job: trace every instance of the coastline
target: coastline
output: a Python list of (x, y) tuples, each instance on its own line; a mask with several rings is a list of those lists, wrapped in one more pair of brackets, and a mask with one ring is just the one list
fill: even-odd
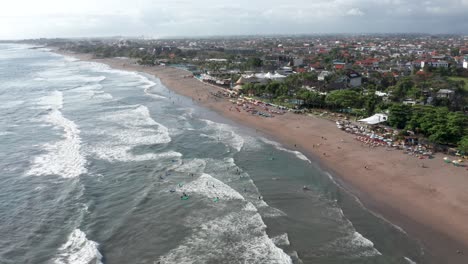
[[(382, 148), (370, 149), (353, 139), (353, 135), (348, 134), (336, 128), (333, 122), (315, 117), (289, 113), (271, 118), (253, 116), (246, 112), (228, 111), (231, 104), (228, 100), (211, 96), (210, 92), (215, 92), (220, 89), (191, 78), (184, 78), (188, 73), (180, 69), (159, 66), (151, 67), (135, 65), (134, 60), (116, 59), (94, 59), (88, 54), (79, 54), (54, 51), (54, 52), (84, 60), (103, 63), (117, 69), (147, 73), (161, 79), (162, 83), (169, 89), (197, 101), (199, 105), (206, 107), (237, 123), (253, 128), (276, 140), (285, 146), (302, 152), (311, 159), (318, 160), (321, 165), (338, 179), (338, 183), (361, 200), (366, 207), (406, 230), (410, 235), (419, 239), (432, 255), (440, 257), (434, 260), (434, 263), (468, 263), (468, 229), (465, 225), (468, 221), (468, 191), (463, 187), (468, 186), (468, 172), (462, 168), (458, 168), (444, 163), (441, 155), (436, 155), (435, 159), (423, 161), (427, 168), (421, 168), (418, 158), (406, 156), (398, 150), (388, 151)], [(461, 250), (465, 254), (457, 254), (457, 250)]]

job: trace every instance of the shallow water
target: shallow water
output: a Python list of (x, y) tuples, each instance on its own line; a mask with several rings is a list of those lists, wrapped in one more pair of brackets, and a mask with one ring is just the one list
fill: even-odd
[[(289, 150), (246, 128), (240, 127), (214, 113), (194, 105), (191, 100), (174, 94), (163, 86), (159, 80), (143, 74), (114, 70), (102, 64), (78, 61), (39, 49), (33, 50), (21, 45), (1, 44), (0, 49), (0, 152), (0, 263), (292, 263), (407, 263), (411, 260), (417, 263), (427, 263), (419, 245), (396, 228), (368, 212), (351, 196), (337, 186), (326, 171), (297, 151)], [(184, 192), (190, 197), (186, 200), (180, 200)], [(301, 190), (304, 185), (310, 186), (309, 192)]]

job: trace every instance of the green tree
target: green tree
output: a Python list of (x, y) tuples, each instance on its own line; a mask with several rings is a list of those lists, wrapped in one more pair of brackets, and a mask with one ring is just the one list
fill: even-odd
[(458, 145), (458, 149), (464, 154), (468, 154), (468, 135), (464, 136), (459, 142)]
[(263, 63), (263, 62), (260, 58), (256, 57), (252, 57), (247, 60), (247, 65), (251, 68), (258, 68), (262, 67)]
[(355, 91), (351, 90), (336, 90), (338, 91), (333, 91), (328, 94), (325, 99), (326, 103), (331, 106), (341, 108), (348, 108), (359, 107), (361, 106), (361, 102), (359, 93)]
[(375, 110), (378, 104), (381, 103), (382, 99), (379, 96), (375, 95), (375, 90), (371, 89), (373, 90), (369, 90), (368, 94), (363, 97), (364, 105), (366, 112), (367, 115), (371, 115), (375, 113)]
[(391, 126), (401, 129), (405, 128), (407, 121), (410, 120), (412, 112), (411, 111), (411, 107), (407, 105), (399, 104), (393, 104), (389, 109), (389, 116), (388, 121)]
[(414, 82), (409, 78), (404, 78), (397, 83), (397, 85), (392, 88), (392, 90), (391, 97), (392, 101), (401, 101), (407, 97), (408, 93), (408, 91), (414, 87)]

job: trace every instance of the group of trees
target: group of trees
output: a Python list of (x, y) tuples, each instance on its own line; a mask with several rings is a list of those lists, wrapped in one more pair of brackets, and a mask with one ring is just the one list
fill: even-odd
[[(244, 86), (244, 90), (257, 96), (267, 98), (277, 102), (283, 102), (287, 99), (302, 99), (305, 103), (300, 107), (313, 108), (326, 108), (335, 111), (346, 111), (368, 116), (378, 112), (386, 111), (389, 115), (388, 125), (396, 128), (413, 131), (426, 137), (432, 142), (439, 144), (452, 145), (458, 145), (460, 149), (468, 152), (468, 128), (468, 117), (460, 111), (453, 111), (461, 108), (452, 106), (448, 107), (433, 105), (417, 105), (413, 106), (402, 104), (402, 99), (409, 94), (420, 85), (426, 85), (409, 78), (403, 78), (387, 91), (392, 94), (389, 101), (385, 101), (375, 94), (375, 86), (369, 84), (366, 89), (355, 89), (337, 90), (324, 94), (302, 88), (304, 84), (316, 78), (316, 74), (302, 73), (288, 76), (284, 82), (270, 82), (266, 84), (248, 84)], [(462, 98), (466, 99), (465, 94), (460, 91)]]
[[(413, 76), (401, 78), (396, 84), (387, 88), (386, 91), (391, 94), (390, 99), (393, 102), (401, 102), (406, 99), (412, 99), (420, 102), (424, 104), (429, 102), (429, 98), (432, 98), (432, 104), (436, 106), (441, 106), (449, 108), (452, 111), (462, 111), (468, 104), (468, 92), (464, 87), (466, 82), (462, 80), (452, 80), (444, 76), (436, 75), (437, 76), (425, 77), (424, 78)], [(448, 89), (454, 92), (451, 96), (451, 98), (439, 98), (436, 93), (442, 89)]]
[(460, 112), (452, 112), (444, 107), (424, 106), (420, 105), (416, 106), (411, 106), (400, 104), (394, 104), (389, 107), (389, 119), (388, 121), (390, 125), (400, 129), (407, 129), (426, 136), (431, 142), (442, 144), (452, 145), (461, 144), (464, 136), (468, 134), (468, 117)]

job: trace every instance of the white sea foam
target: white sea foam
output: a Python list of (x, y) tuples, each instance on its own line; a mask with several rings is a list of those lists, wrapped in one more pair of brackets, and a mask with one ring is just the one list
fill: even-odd
[(138, 74), (139, 80), (143, 85), (141, 85), (145, 90), (146, 91), (152, 87), (153, 87), (157, 84), (155, 82), (151, 81), (146, 77), (140, 74)]
[(103, 89), (102, 85), (98, 83), (93, 84), (85, 85), (73, 89), (71, 92), (77, 93), (78, 98), (82, 100), (84, 95), (90, 99), (110, 100), (114, 98), (113, 97), (112, 95), (101, 90)]
[(6, 109), (15, 107), (23, 104), (25, 102), (21, 100), (12, 100), (14, 101), (9, 101), (3, 102), (0, 106), (1, 109)]
[(181, 245), (172, 250), (160, 259), (162, 264), (173, 263), (185, 264), (186, 263), (205, 263), (217, 259), (223, 259), (225, 263), (233, 262), (242, 263), (263, 263), (273, 264), (292, 263), (291, 258), (279, 248), (272, 241), (265, 232), (266, 226), (258, 213), (242, 211), (240, 212), (234, 212), (205, 223), (195, 229), (192, 235), (184, 240)]
[(366, 238), (361, 234), (359, 232), (355, 231), (353, 227), (349, 228), (349, 226), (345, 224), (342, 228), (344, 229), (348, 229), (348, 231), (344, 231), (349, 234), (339, 238), (324, 247), (325, 250), (330, 251), (335, 251), (342, 252), (353, 257), (368, 257), (373, 256), (382, 255), (374, 246), (373, 242)]
[(277, 143), (278, 142), (271, 141), (265, 138), (261, 138), (262, 141), (270, 145), (272, 145), (277, 149), (281, 151), (283, 151), (294, 154), (298, 158), (300, 159), (308, 162), (311, 163), (311, 161), (302, 153), (298, 151), (295, 151), (284, 148), (281, 144)]
[(202, 174), (197, 180), (193, 181), (182, 187), (185, 192), (197, 194), (202, 195), (209, 198), (213, 198), (218, 197), (223, 200), (244, 200), (244, 197), (236, 191), (224, 183), (208, 174)]
[[(141, 74), (137, 72), (129, 71), (114, 69), (109, 66), (105, 64), (92, 62), (84, 62), (82, 66), (87, 69), (91, 69), (95, 71), (95, 72), (106, 73), (116, 74), (128, 76), (135, 77), (136, 81), (136, 86), (143, 88), (145, 93), (149, 96), (158, 99), (167, 99), (167, 97), (149, 92), (151, 88), (157, 85), (157, 84)], [(124, 84), (127, 85), (129, 84)]]
[(277, 246), (289, 246), (290, 244), (290, 243), (287, 232), (278, 236), (272, 238), (273, 243)]
[(63, 105), (63, 93), (59, 91), (53, 91), (50, 95), (44, 96), (38, 99), (36, 102), (39, 107), (39, 108), (46, 109), (62, 109)]
[(0, 136), (3, 136), (13, 134), (13, 132), (4, 131), (0, 131)]
[(416, 262), (407, 257), (404, 257), (405, 260), (410, 264), (418, 264)]
[(139, 74), (138, 76), (141, 83), (142, 83), (141, 87), (144, 88), (144, 93), (149, 96), (153, 98), (160, 99), (167, 99), (167, 97), (157, 94), (151, 92), (150, 90), (157, 85), (156, 83), (150, 80), (146, 77)]
[(250, 202), (248, 202), (243, 209), (243, 210), (248, 211), (254, 212), (258, 212), (257, 208)]
[(244, 144), (244, 140), (243, 137), (236, 133), (235, 132), (233, 127), (226, 124), (218, 123), (209, 120), (201, 119), (208, 125), (204, 130), (215, 132), (214, 135), (210, 136), (212, 138), (216, 140), (219, 140), (225, 144), (227, 144), (231, 147), (239, 151), (241, 150)]
[(62, 67), (66, 64), (62, 63), (64, 65), (58, 65), (54, 64), (55, 68), (50, 68), (46, 71), (41, 72), (37, 73), (36, 79), (39, 78), (46, 81), (63, 83), (67, 82), (80, 83), (98, 83), (106, 79), (104, 75), (98, 76), (86, 75), (81, 73), (74, 68), (66, 67)]
[(67, 56), (63, 56), (64, 60), (68, 62), (75, 62), (80, 60), (74, 57)]
[(351, 241), (354, 245), (367, 248), (373, 248), (374, 246), (373, 242), (369, 240), (363, 236), (359, 232), (355, 231), (352, 235), (352, 237)]
[(184, 161), (185, 162), (181, 165), (177, 166), (178, 167), (174, 170), (179, 172), (194, 173), (202, 173), (205, 169), (206, 165), (206, 161), (202, 159), (192, 159), (194, 160)]
[(44, 146), (45, 154), (38, 156), (33, 159), (32, 166), (26, 174), (29, 175), (59, 175), (66, 178), (72, 178), (87, 172), (86, 166), (86, 159), (80, 152), (81, 144), (80, 131), (74, 122), (64, 117), (60, 111), (63, 106), (63, 96), (61, 92), (55, 91), (51, 95), (41, 98), (38, 102), (38, 104), (45, 108), (51, 109), (48, 114), (43, 120), (57, 128), (63, 129), (64, 132), (63, 139), (51, 144), (45, 144)]
[(70, 235), (67, 242), (61, 246), (58, 250), (58, 254), (53, 261), (56, 264), (101, 264), (102, 256), (98, 249), (98, 243), (95, 242), (88, 239), (87, 238), (85, 233), (79, 229), (75, 229)]
[(157, 154), (151, 153), (139, 155), (134, 155), (131, 151), (135, 146), (146, 145), (165, 144), (171, 141), (168, 128), (156, 122), (151, 116), (147, 107), (139, 105), (138, 107), (129, 109), (128, 106), (126, 109), (113, 112), (105, 115), (100, 118), (103, 122), (112, 122), (106, 129), (93, 131), (92, 134), (99, 136), (101, 139), (99, 143), (89, 146), (88, 150), (102, 159), (110, 161), (139, 161), (156, 159), (168, 157), (181, 157), (181, 153), (173, 152), (159, 153)]

